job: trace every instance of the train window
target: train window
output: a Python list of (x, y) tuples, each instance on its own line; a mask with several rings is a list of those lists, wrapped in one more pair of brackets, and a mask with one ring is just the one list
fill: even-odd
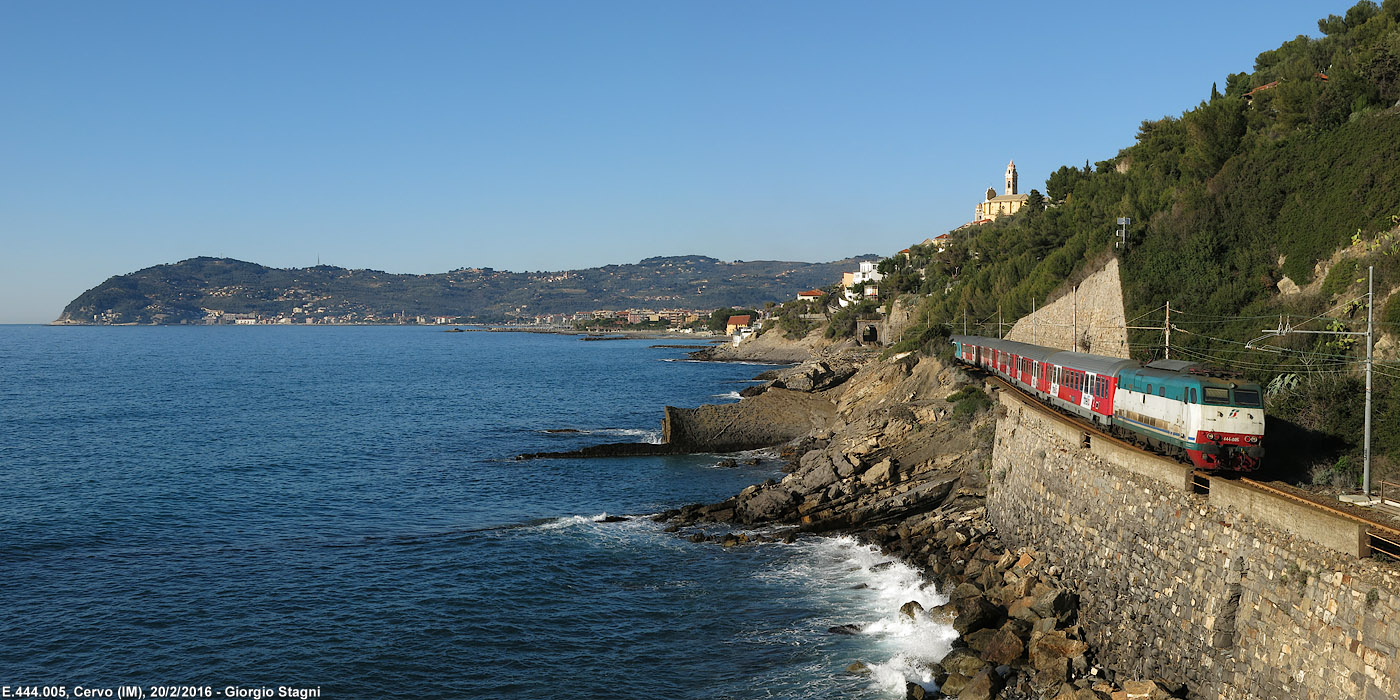
[(1159, 387), (1158, 390), (1158, 395), (1161, 397), (1165, 397), (1165, 387)]
[(1210, 405), (1228, 405), (1229, 401), (1229, 390), (1221, 387), (1203, 387), (1204, 403)]
[(1189, 403), (1197, 403), (1197, 392), (1195, 388), (1189, 388)]
[(1148, 383), (1146, 387), (1146, 391), (1145, 393), (1149, 394), (1153, 393), (1153, 387), (1151, 383)]
[(1260, 407), (1259, 398), (1259, 391), (1252, 389), (1237, 389), (1234, 391), (1236, 403), (1239, 405), (1249, 407)]

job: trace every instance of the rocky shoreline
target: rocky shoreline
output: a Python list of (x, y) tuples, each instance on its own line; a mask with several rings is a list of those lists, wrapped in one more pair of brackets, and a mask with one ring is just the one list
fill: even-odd
[[(749, 389), (739, 403), (693, 409), (684, 438), (674, 446), (691, 451), (723, 451), (724, 441), (709, 441), (708, 426), (763, 420), (770, 412), (759, 408), (776, 396), (806, 395), (807, 414), (783, 417), (784, 429), (769, 437), (788, 463), (786, 477), (755, 485), (718, 504), (694, 504), (657, 516), (679, 536), (729, 547), (814, 534), (849, 534), (909, 563), (950, 597), (946, 605), (927, 611), (912, 601), (901, 608), (901, 615), (928, 617), (952, 626), (960, 636), (951, 653), (928, 669), (935, 683), (927, 687), (909, 681), (907, 698), (957, 697), (963, 700), (1118, 700), (1179, 697), (1183, 691), (1149, 679), (1136, 679), (1099, 666), (1078, 622), (1078, 600), (1041, 553), (1031, 548), (1008, 549), (986, 517), (986, 498), (996, 411), (982, 380), (935, 358), (906, 355), (883, 360), (865, 349), (791, 347), (774, 352), (772, 343), (746, 356), (742, 346), (706, 349), (699, 359), (765, 361), (805, 353), (805, 363), (760, 375), (766, 383)], [(843, 626), (832, 634), (860, 633), (856, 626)], [(808, 428), (792, 438), (777, 440), (799, 426)], [(852, 664), (849, 673), (869, 673), (863, 664)], [(718, 527), (729, 532), (718, 537), (704, 532)], [(757, 535), (758, 528), (778, 534)]]

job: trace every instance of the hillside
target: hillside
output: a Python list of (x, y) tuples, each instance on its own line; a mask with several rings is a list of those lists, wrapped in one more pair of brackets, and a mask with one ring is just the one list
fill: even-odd
[[(1092, 165), (1066, 165), (1052, 173), (1019, 214), (954, 232), (944, 253), (913, 245), (910, 256), (884, 260), (883, 301), (904, 293), (918, 295), (925, 333), (910, 333), (910, 345), (934, 340), (942, 329), (970, 318), (973, 332), (995, 334), (998, 315), (1009, 322), (1062, 295), (1112, 256), (1119, 258), (1129, 325), (1162, 328), (1168, 301), (1172, 311), (1172, 355), (1230, 367), (1270, 386), (1269, 413), (1279, 418), (1274, 435), (1328, 448), (1310, 478), (1355, 483), (1362, 432), (1361, 339), (1321, 331), (1365, 331), (1366, 267), (1375, 267), (1376, 315), (1383, 351), (1400, 325), (1400, 253), (1400, 148), (1400, 0), (1366, 1), (1318, 21), (1319, 37), (1299, 36), (1258, 55), (1252, 72), (1232, 74), (1216, 85), (1202, 86), (1203, 101), (1179, 115), (1142, 121), (1135, 143)], [(1379, 371), (1374, 417), (1376, 454), (1400, 465), (1400, 404), (1391, 388), (1400, 371), (1391, 349)], [(1164, 333), (1139, 328), (1128, 335), (1135, 358), (1161, 358)], [(1285, 316), (1306, 332), (1259, 340)], [(1117, 218), (1131, 217), (1125, 248), (1114, 246)]]
[(802, 290), (828, 285), (869, 256), (826, 263), (764, 261), (726, 262), (703, 256), (653, 257), (638, 263), (568, 271), (519, 273), (482, 268), (465, 268), (437, 274), (413, 275), (325, 266), (283, 269), (223, 258), (200, 257), (115, 276), (79, 296), (64, 309), (59, 323), (105, 323), (170, 324), (199, 322), (208, 310), (275, 316), (299, 308), (325, 316), (388, 319), (396, 314), (463, 317), (486, 322), (599, 309), (662, 308), (710, 309), (728, 306), (761, 306), (763, 302), (787, 300)]

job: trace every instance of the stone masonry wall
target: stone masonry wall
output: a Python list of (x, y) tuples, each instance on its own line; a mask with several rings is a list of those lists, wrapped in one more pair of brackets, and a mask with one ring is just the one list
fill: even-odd
[(1077, 290), (1058, 299), (1018, 321), (1007, 335), (1007, 339), (1067, 350), (1074, 350), (1076, 331), (1079, 337), (1078, 350), (1116, 357), (1129, 357), (1118, 262), (1114, 257), (1103, 269), (1084, 280)]
[(1062, 569), (1065, 583), (1081, 595), (1080, 620), (1101, 664), (1122, 674), (1186, 685), (1191, 697), (1216, 698), (1392, 700), (1400, 696), (1400, 573), (1395, 566), (1335, 551), (1274, 528), (1208, 497), (1191, 493), (1185, 481), (1186, 471), (1158, 458), (1131, 452), (1090, 434), (1087, 447), (1081, 430), (1046, 416), (1003, 392), (1000, 400), (1007, 413), (997, 424), (987, 514), (1007, 542), (1037, 547)]

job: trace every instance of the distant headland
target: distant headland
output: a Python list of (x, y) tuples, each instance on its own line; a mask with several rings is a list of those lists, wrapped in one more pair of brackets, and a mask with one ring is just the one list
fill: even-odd
[(874, 254), (823, 263), (772, 261), (725, 261), (703, 256), (652, 257), (636, 263), (554, 272), (513, 272), (482, 268), (461, 268), (443, 273), (418, 275), (320, 265), (306, 268), (275, 268), (227, 258), (199, 257), (112, 277), (71, 301), (57, 320), (58, 324), (363, 323), (481, 323), (528, 322), (603, 309), (647, 311), (649, 315), (748, 306), (789, 299), (802, 290), (829, 284), (859, 262), (879, 259)]

